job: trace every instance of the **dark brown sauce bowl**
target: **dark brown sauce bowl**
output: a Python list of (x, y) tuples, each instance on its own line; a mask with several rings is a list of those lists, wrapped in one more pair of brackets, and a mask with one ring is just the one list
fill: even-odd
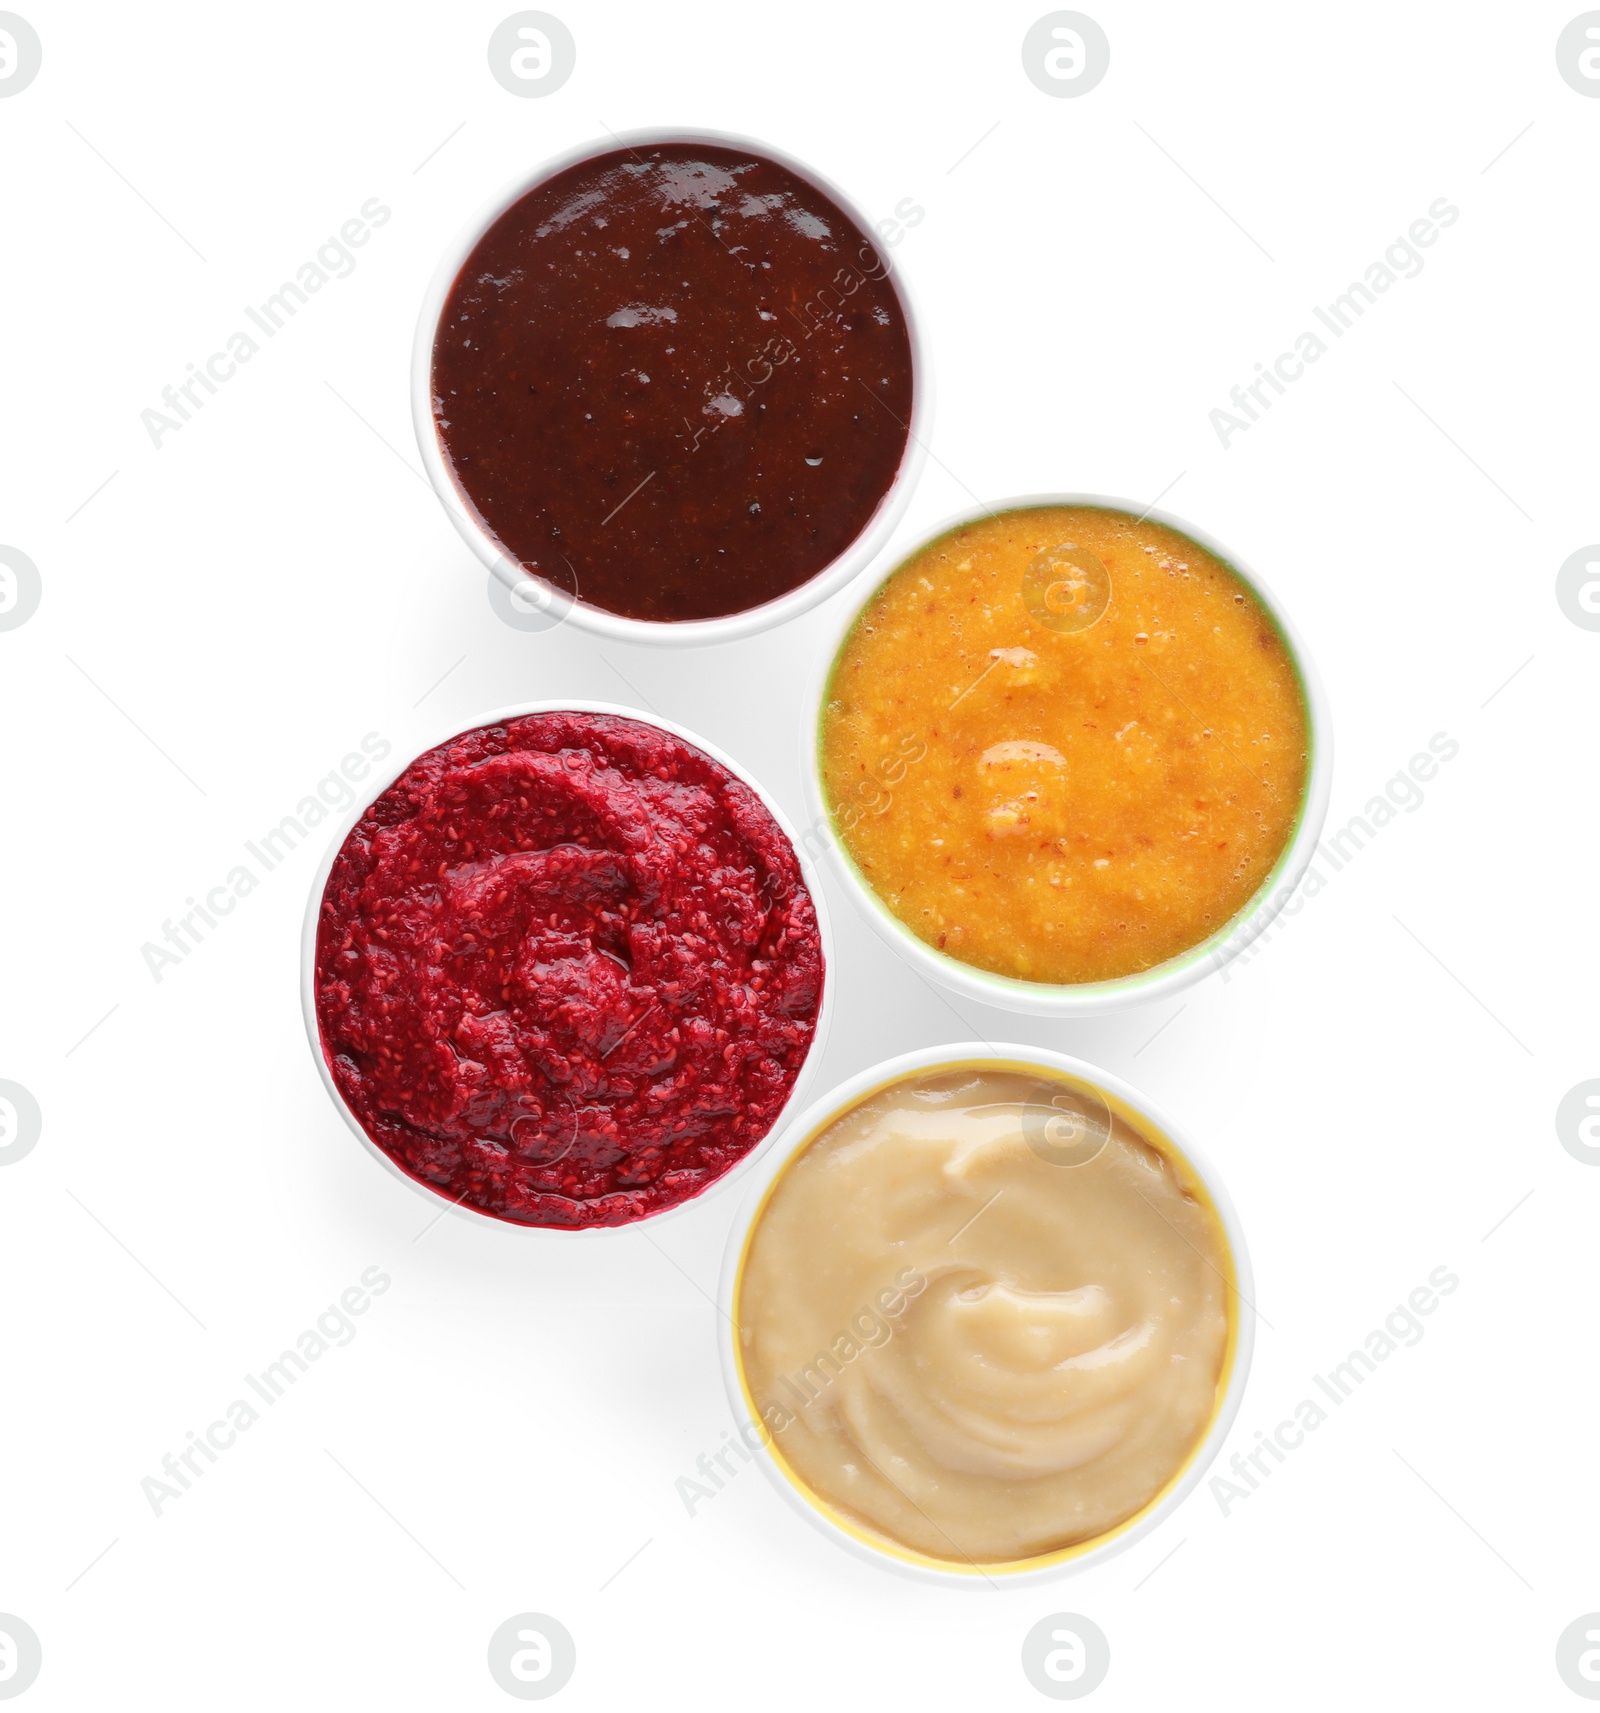
[[(880, 556), (905, 510), (921, 472), (931, 425), (932, 390), (925, 348), (906, 279), (873, 237), (873, 222), (844, 192), (809, 166), (760, 141), (738, 135), (695, 129), (627, 133), (589, 142), (545, 161), (504, 188), (461, 232), (445, 252), (425, 294), (413, 346), (411, 388), (413, 423), (425, 473), (448, 517), (467, 545), (524, 609), (543, 614), (542, 629), (569, 622), (588, 633), (611, 640), (671, 646), (698, 646), (746, 637), (785, 622), (839, 591)], [(644, 150), (692, 144), (745, 152), (772, 162), (827, 197), (865, 235), (883, 280), (896, 297), (910, 347), (910, 412), (903, 450), (891, 481), (854, 537), (829, 562), (775, 598), (712, 617), (657, 619), (626, 616), (535, 574), (496, 536), (460, 479), (436, 418), (435, 353), (441, 323), (465, 268), (490, 230), (525, 196), (570, 169), (625, 149)]]

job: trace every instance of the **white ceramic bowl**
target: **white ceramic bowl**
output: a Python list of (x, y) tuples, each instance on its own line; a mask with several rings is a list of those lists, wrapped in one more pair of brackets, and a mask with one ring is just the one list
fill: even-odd
[(888, 541), (909, 502), (924, 463), (932, 416), (932, 382), (926, 350), (908, 284), (883, 248), (878, 251), (899, 298), (910, 341), (912, 366), (912, 411), (906, 448), (894, 480), (866, 525), (844, 553), (803, 584), (762, 605), (713, 619), (671, 622), (636, 620), (590, 605), (528, 575), (488, 530), (456, 481), (440, 442), (433, 415), (432, 356), (435, 334), (445, 301), (468, 257), (489, 227), (527, 192), (571, 166), (622, 147), (649, 147), (667, 143), (702, 143), (755, 152), (778, 163), (829, 195), (875, 245), (873, 223), (841, 189), (809, 166), (763, 142), (735, 134), (699, 129), (655, 129), (625, 133), (586, 143), (547, 160), (507, 185), (467, 224), (442, 257), (424, 297), (413, 346), (411, 373), (412, 416), (423, 467), (435, 492), (458, 533), (494, 576), (549, 618), (549, 629), (564, 621), (608, 640), (670, 646), (699, 646), (743, 638), (787, 621), (840, 590), (874, 560)]
[[(1153, 1532), (1194, 1491), (1225, 1441), (1242, 1401), (1253, 1349), (1254, 1288), (1244, 1236), (1231, 1201), (1214, 1168), (1168, 1116), (1118, 1078), (1070, 1057), (1041, 1048), (971, 1042), (922, 1049), (876, 1065), (830, 1091), (787, 1125), (750, 1180), (725, 1253), (719, 1292), (719, 1335), (724, 1381), (743, 1441), (791, 1507), (858, 1557), (926, 1581), (979, 1587), (1050, 1580), (1104, 1560)], [(877, 1091), (914, 1073), (954, 1066), (1033, 1071), (1067, 1077), (1095, 1091), (1112, 1110), (1183, 1167), (1213, 1205), (1232, 1260), (1229, 1340), (1216, 1408), (1205, 1436), (1160, 1492), (1138, 1512), (1107, 1532), (1055, 1552), (1007, 1564), (956, 1565), (888, 1544), (818, 1497), (778, 1454), (779, 1443), (761, 1422), (760, 1411), (745, 1382), (738, 1332), (738, 1290), (753, 1231), (781, 1174), (828, 1125)]]
[[(1101, 1014), (1165, 1000), (1228, 963), (1266, 929), (1290, 897), (1311, 860), (1326, 817), (1333, 769), (1331, 724), (1324, 693), (1308, 652), (1283, 607), (1261, 580), (1233, 554), (1196, 527), (1169, 514), (1110, 496), (1048, 493), (1009, 499), (963, 511), (920, 536), (845, 614), (830, 644), (822, 653), (800, 736), (808, 812), (807, 849), (825, 851), (830, 867), (874, 929), (919, 970), (959, 996), (1018, 1013), (1055, 1017)], [(1124, 512), (1172, 528), (1225, 563), (1249, 587), (1282, 634), (1305, 697), (1311, 758), (1301, 810), (1291, 837), (1269, 875), (1239, 913), (1196, 946), (1148, 970), (1113, 980), (1074, 984), (1032, 982), (987, 971), (943, 953), (917, 936), (891, 912), (860, 872), (837, 832), (823, 785), (820, 756), (821, 727), (827, 692), (839, 653), (862, 611), (909, 557), (955, 528), (1001, 513), (1042, 506), (1086, 506)]]
[[(413, 1188), (438, 1210), (452, 1211), (476, 1223), (510, 1227), (541, 1236), (563, 1239), (588, 1238), (624, 1233), (646, 1224), (653, 1227), (688, 1208), (695, 1207), (750, 1172), (803, 1101), (822, 1053), (834, 1007), (835, 974), (830, 923), (815, 868), (802, 854), (787, 816), (757, 780), (717, 746), (674, 722), (626, 706), (590, 700), (554, 699), (499, 709), (452, 727), (412, 756), (403, 757), (369, 788), (332, 835), (313, 882), (302, 927), (300, 986), (303, 1016), (310, 1047), (324, 1087), (338, 1112), (367, 1152), (387, 1170)], [(467, 732), (522, 716), (557, 711), (613, 715), (669, 732), (708, 755), (754, 791), (795, 849), (804, 881), (814, 902), (824, 969), (823, 989), (812, 1042), (790, 1095), (765, 1137), (728, 1171), (693, 1198), (624, 1225), (572, 1229), (525, 1224), (458, 1203), (406, 1171), (372, 1140), (337, 1088), (324, 1052), (316, 1008), (315, 974), (317, 933), (323, 896), (337, 854), (364, 813), (419, 756)]]

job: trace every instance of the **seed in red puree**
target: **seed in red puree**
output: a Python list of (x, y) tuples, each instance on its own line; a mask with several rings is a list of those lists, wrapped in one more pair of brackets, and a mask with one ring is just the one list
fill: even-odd
[(871, 240), (829, 195), (779, 163), (746, 149), (667, 142), (595, 155), (535, 187), (494, 220), (464, 264), (441, 313), (433, 349), (434, 412), (442, 450), (461, 492), (509, 557), (553, 586), (612, 613), (649, 621), (704, 620), (760, 606), (809, 581), (859, 536), (895, 481), (907, 443), (913, 391), (909, 331), (899, 294)]
[(754, 791), (693, 745), (642, 721), (589, 713), (552, 711), (474, 729), (419, 757), (364, 814), (337, 854), (322, 900), (316, 954), (316, 1002), (324, 1054), (343, 1097), (371, 1140), (404, 1170), (444, 1196), (510, 1221), (563, 1228), (626, 1224), (696, 1196), (758, 1144), (783, 1108), (812, 1042), (825, 977), (815, 910), (788, 840)]

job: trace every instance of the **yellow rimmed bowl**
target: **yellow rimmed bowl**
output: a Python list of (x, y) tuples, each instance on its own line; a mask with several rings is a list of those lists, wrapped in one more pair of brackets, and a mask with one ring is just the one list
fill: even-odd
[[(1198, 1485), (1229, 1434), (1242, 1400), (1253, 1350), (1254, 1290), (1244, 1234), (1229, 1196), (1214, 1167), (1171, 1118), (1115, 1076), (1061, 1053), (1022, 1045), (969, 1042), (921, 1049), (875, 1065), (836, 1087), (787, 1124), (752, 1173), (725, 1252), (719, 1292), (719, 1341), (724, 1379), (740, 1439), (790, 1508), (855, 1556), (925, 1582), (970, 1586), (1043, 1582), (1089, 1567), (1140, 1541), (1157, 1529)], [(1184, 1186), (1215, 1218), (1227, 1264), (1227, 1337), (1213, 1410), (1205, 1431), (1155, 1495), (1136, 1511), (1101, 1533), (1033, 1557), (1001, 1562), (934, 1558), (890, 1538), (815, 1491), (784, 1455), (781, 1434), (769, 1426), (747, 1377), (742, 1333), (744, 1274), (754, 1238), (774, 1191), (789, 1169), (830, 1126), (876, 1094), (911, 1078), (962, 1070), (1027, 1073), (1082, 1091), (1132, 1128), (1171, 1162)]]

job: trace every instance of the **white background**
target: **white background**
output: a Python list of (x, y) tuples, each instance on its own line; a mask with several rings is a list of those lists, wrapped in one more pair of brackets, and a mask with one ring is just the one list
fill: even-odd
[[(1594, 985), (1596, 635), (1557, 608), (1556, 567), (1600, 533), (1595, 484), (1595, 183), (1600, 111), (1556, 75), (1563, 5), (1308, 8), (1088, 3), (1112, 42), (1110, 75), (1082, 99), (1051, 100), (1023, 77), (1019, 44), (1042, 6), (552, 4), (577, 38), (577, 72), (548, 99), (516, 100), (489, 77), (484, 46), (507, 6), (65, 7), (18, 0), (45, 45), (37, 83), (0, 107), (2, 539), (38, 563), (44, 603), (0, 644), (3, 931), (0, 1072), (38, 1097), (44, 1140), (0, 1177), (0, 1292), (5, 1303), (0, 1603), (43, 1637), (37, 1707), (510, 1706), (484, 1666), (488, 1635), (513, 1612), (552, 1612), (578, 1640), (565, 1706), (1043, 1706), (1018, 1664), (1022, 1635), (1057, 1610), (1093, 1617), (1113, 1651), (1095, 1706), (1567, 1706), (1553, 1647), (1573, 1618), (1597, 1608), (1594, 1343), (1600, 1177), (1557, 1145), (1556, 1102), (1600, 1067)], [(1278, 591), (1321, 665), (1337, 722), (1336, 827), (1442, 731), (1460, 756), (1248, 964), (1167, 1007), (1069, 1026), (1015, 1019), (937, 997), (832, 894), (839, 1010), (818, 1090), (891, 1053), (973, 1035), (1057, 1045), (1127, 1077), (1187, 1124), (1224, 1173), (1250, 1236), (1264, 1326), (1231, 1453), (1275, 1425), (1436, 1266), (1462, 1280), (1426, 1327), (1230, 1516), (1203, 1487), (1157, 1534), (1100, 1568), (1048, 1587), (931, 1591), (843, 1554), (748, 1470), (691, 1519), (673, 1487), (729, 1425), (709, 1300), (737, 1197), (715, 1198), (662, 1230), (571, 1246), (434, 1213), (358, 1148), (319, 1085), (296, 1000), (299, 928), (321, 832), (158, 985), (139, 951), (372, 730), (409, 755), (494, 706), (566, 694), (645, 703), (727, 748), (800, 819), (798, 726), (817, 647), (850, 597), (759, 640), (686, 656), (511, 631), (418, 472), (406, 398), (414, 314), (439, 252), (478, 203), (545, 154), (647, 124), (740, 130), (808, 159), (879, 217), (908, 197), (925, 215), (892, 252), (917, 291), (939, 380), (933, 454), (896, 546), (971, 501), (1053, 489), (1153, 498), (1227, 543)], [(158, 1520), (139, 1485), (371, 1264), (394, 1278), (348, 1348), (333, 1351)], [(153, 450), (139, 418), (373, 195), (394, 218), (194, 421)], [(1259, 424), (1222, 449), (1207, 417), (1442, 195), (1461, 218)]]

